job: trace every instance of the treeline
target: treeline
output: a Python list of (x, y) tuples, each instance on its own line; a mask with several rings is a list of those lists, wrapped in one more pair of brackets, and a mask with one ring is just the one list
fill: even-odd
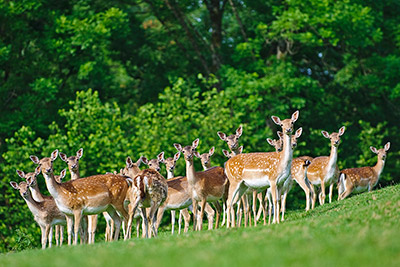
[[(398, 182), (399, 155), (400, 81), (400, 18), (397, 13), (400, 7), (399, 1), (238, 1), (234, 0), (180, 1), (27, 1), (0, 1), (0, 98), (2, 102), (0, 117), (1, 158), (0, 209), (0, 250), (5, 251), (39, 245), (40, 231), (23, 200), (8, 183), (19, 179), (14, 170), (33, 171), (35, 167), (28, 155), (47, 156), (56, 148), (70, 156), (83, 147), (84, 155), (80, 162), (81, 176), (117, 170), (123, 166), (127, 156), (137, 159), (142, 155), (152, 159), (163, 150), (168, 158), (176, 152), (173, 143), (190, 144), (196, 137), (200, 138), (199, 152), (204, 153), (215, 145), (216, 153), (212, 159), (213, 164), (223, 166), (224, 159), (221, 150), (228, 147), (217, 136), (217, 130), (231, 135), (239, 125), (243, 125), (242, 143), (245, 152), (272, 151), (265, 138), (276, 138), (276, 128), (269, 116), (276, 115), (286, 119), (297, 108), (301, 115), (296, 125), (305, 129), (294, 154), (316, 156), (329, 154), (329, 142), (321, 136), (320, 130), (337, 131), (343, 124), (347, 128), (339, 148), (338, 167), (345, 168), (376, 164), (376, 156), (369, 151), (369, 146), (382, 147), (387, 141), (391, 142), (387, 163), (380, 182), (382, 186)], [(304, 208), (303, 194), (295, 187), (289, 195), (288, 206), (293, 209)], [(176, 173), (184, 175), (184, 161), (179, 161)], [(64, 162), (56, 160), (55, 170), (60, 171), (66, 167)], [(40, 179), (40, 188), (45, 192), (44, 181)]]

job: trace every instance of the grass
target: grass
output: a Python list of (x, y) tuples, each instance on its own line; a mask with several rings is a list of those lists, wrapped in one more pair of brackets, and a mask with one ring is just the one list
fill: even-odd
[(298, 211), (289, 212), (286, 221), (278, 225), (262, 226), (234, 229), (220, 229), (211, 231), (191, 232), (185, 235), (171, 236), (169, 232), (162, 232), (157, 239), (133, 239), (126, 242), (98, 243), (91, 245), (66, 246), (44, 250), (37, 249), (0, 255), (0, 266), (130, 266), (135, 265), (144, 266), (198, 266), (208, 264), (215, 266), (265, 265), (284, 266), (400, 266), (400, 184), (372, 192), (354, 196), (346, 200), (320, 206), (310, 212)]

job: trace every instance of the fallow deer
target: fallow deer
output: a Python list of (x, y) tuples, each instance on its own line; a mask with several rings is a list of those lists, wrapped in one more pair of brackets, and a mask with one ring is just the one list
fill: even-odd
[[(50, 231), (53, 225), (62, 224), (66, 225), (66, 220), (65, 216), (57, 207), (53, 199), (45, 198), (40, 203), (34, 200), (30, 191), (29, 188), (31, 181), (29, 177), (27, 177), (28, 182), (20, 182), (19, 184), (15, 182), (9, 182), (14, 189), (19, 190), (20, 195), (23, 197), (33, 215), (35, 220), (39, 225), (41, 229), (41, 239), (42, 249), (45, 249), (48, 239)], [(26, 177), (22, 171), (18, 171), (18, 175)], [(51, 238), (49, 238), (49, 247), (51, 247)]]
[[(106, 211), (114, 220), (116, 228), (114, 235), (114, 240), (118, 239), (121, 220), (125, 220), (129, 216), (124, 208), (125, 197), (129, 187), (127, 178), (119, 175), (110, 174), (89, 176), (89, 177), (69, 181), (60, 184), (55, 181), (53, 170), (53, 161), (58, 157), (58, 149), (52, 152), (50, 157), (40, 159), (36, 156), (30, 156), (31, 160), (39, 166), (45, 179), (46, 185), (48, 190), (53, 197), (59, 210), (74, 220), (74, 243), (76, 246), (78, 239), (78, 230), (80, 226), (82, 215), (91, 215)], [(72, 225), (68, 225), (68, 232), (72, 232)]]
[(384, 147), (379, 150), (371, 146), (370, 148), (373, 153), (377, 154), (378, 157), (376, 165), (372, 167), (367, 166), (365, 167), (345, 169), (340, 172), (338, 184), (339, 191), (338, 192), (338, 200), (341, 200), (345, 198), (353, 192), (358, 193), (368, 190), (369, 192), (375, 187), (379, 180), (381, 174), (383, 170), (385, 164), (387, 152), (390, 147), (390, 142), (387, 142)]
[(322, 156), (314, 158), (308, 168), (306, 173), (307, 177), (311, 184), (311, 190), (313, 195), (312, 204), (312, 209), (314, 209), (316, 200), (316, 195), (314, 187), (320, 185), (321, 191), (319, 194), (319, 199), (320, 205), (324, 204), (326, 195), (325, 194), (325, 187), (329, 185), (329, 202), (332, 202), (333, 188), (334, 184), (337, 180), (339, 175), (339, 169), (337, 165), (338, 147), (341, 141), (340, 136), (344, 135), (345, 129), (344, 125), (339, 129), (338, 133), (334, 132), (330, 134), (328, 132), (324, 131), (321, 132), (324, 137), (330, 139), (331, 145), (331, 149), (330, 156)]
[[(132, 190), (130, 191), (129, 198), (131, 204), (132, 202), (132, 210), (129, 211), (128, 229), (130, 228), (132, 221), (132, 217), (131, 215), (135, 213), (137, 207), (141, 208), (142, 219), (144, 222), (145, 227), (144, 231), (147, 239), (148, 235), (148, 220), (150, 220), (150, 227), (152, 232), (155, 237), (157, 237), (156, 219), (155, 215), (160, 205), (164, 202), (167, 197), (168, 191), (168, 186), (165, 178), (158, 172), (152, 169), (148, 169), (141, 171), (138, 175), (133, 178)], [(150, 208), (148, 216), (147, 217), (147, 213), (146, 208)]]
[[(188, 182), (192, 200), (194, 217), (199, 219), (200, 225), (198, 229), (196, 228), (197, 219), (194, 222), (194, 230), (202, 230), (202, 221), (206, 202), (215, 202), (222, 198), (225, 198), (229, 183), (222, 167), (214, 167), (206, 171), (196, 172), (193, 163), (193, 156), (200, 139), (196, 139), (191, 146), (182, 147), (180, 144), (175, 143), (174, 145), (177, 150), (183, 153), (186, 164), (186, 175)], [(217, 207), (216, 228), (218, 228), (221, 210)], [(200, 217), (197, 216), (197, 206), (200, 201)]]
[(234, 215), (232, 205), (237, 202), (247, 189), (251, 189), (262, 190), (270, 186), (271, 188), (274, 212), (274, 223), (279, 223), (279, 209), (277, 201), (277, 187), (281, 187), (289, 175), (293, 154), (293, 150), (291, 144), (291, 136), (295, 123), (299, 116), (299, 111), (295, 111), (292, 115), (291, 119), (280, 120), (279, 117), (271, 116), (274, 123), (281, 126), (284, 134), (283, 149), (281, 152), (252, 153), (238, 154), (227, 161), (225, 167), (225, 171), (230, 182), (229, 191), (227, 202), (228, 216), (227, 227), (231, 227), (231, 220), (234, 227)]

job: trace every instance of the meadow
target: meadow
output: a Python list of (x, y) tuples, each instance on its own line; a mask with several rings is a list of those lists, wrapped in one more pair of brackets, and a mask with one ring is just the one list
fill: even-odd
[(273, 225), (228, 229), (224, 228), (208, 231), (194, 232), (190, 230), (188, 234), (170, 236), (170, 232), (165, 230), (161, 232), (158, 238), (148, 239), (136, 239), (107, 243), (99, 242), (93, 245), (62, 246), (44, 250), (34, 249), (0, 255), (0, 266), (130, 266), (134, 265), (145, 266), (198, 266), (207, 264), (215, 266), (267, 265), (282, 266), (400, 266), (400, 233), (399, 229), (400, 213), (400, 185), (395, 185), (367, 193), (356, 195), (342, 201), (334, 201), (309, 211), (288, 211), (286, 220), (278, 225)]

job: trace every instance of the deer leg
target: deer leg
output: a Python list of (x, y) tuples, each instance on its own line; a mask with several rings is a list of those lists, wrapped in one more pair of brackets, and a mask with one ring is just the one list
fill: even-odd
[(332, 202), (333, 192), (334, 183), (332, 183), (329, 187), (329, 203), (331, 203)]
[(46, 247), (48, 237), (51, 229), (51, 225), (49, 224), (47, 224), (47, 226), (46, 224), (44, 228), (43, 226), (42, 235), (43, 238), (42, 243), (42, 249), (45, 249)]
[(217, 214), (216, 212), (216, 221), (215, 228), (218, 229), (219, 225), (220, 217), (222, 210), (222, 208), (219, 202), (217, 201), (214, 202), (214, 203), (216, 210)]
[(190, 215), (188, 211), (188, 209), (184, 209), (180, 211), (180, 212), (184, 218), (184, 222), (185, 224), (184, 229), (184, 233), (187, 233), (189, 228), (190, 220)]
[(325, 185), (323, 179), (321, 182), (321, 191), (319, 195), (320, 199), (319, 197), (320, 205), (323, 205), (325, 202), (325, 196), (326, 198), (325, 191)]
[(253, 194), (252, 207), (254, 223), (254, 226), (257, 226), (257, 219), (258, 221), (257, 214), (257, 191), (255, 190), (253, 190)]
[[(207, 215), (208, 225), (208, 230), (214, 229), (213, 228), (215, 212), (214, 210), (210, 205), (210, 204), (206, 202), (204, 211), (205, 211)], [(202, 221), (199, 222), (202, 224)]]
[[(82, 211), (80, 210), (74, 210), (74, 240), (73, 244), (76, 245), (77, 245), (78, 241), (78, 234), (80, 229), (82, 216)], [(82, 239), (84, 237), (81, 237), (81, 241)]]
[(113, 240), (118, 240), (120, 232), (121, 224), (122, 222), (120, 216), (119, 216), (114, 208), (115, 207), (110, 206), (109, 208), (108, 206), (107, 213), (109, 214), (113, 221), (115, 225), (115, 230)]
[(316, 193), (315, 188), (313, 184), (310, 184), (311, 193), (312, 197), (312, 202), (311, 209), (314, 209), (315, 208), (316, 198), (317, 194)]
[(144, 227), (143, 232), (145, 238), (148, 238), (148, 219), (147, 215), (146, 208), (141, 208), (141, 214), (143, 222)]
[(206, 199), (202, 199), (201, 203), (200, 204), (201, 206), (200, 211), (200, 215), (198, 219), (199, 221), (199, 228), (200, 232), (202, 230), (203, 220), (205, 206), (207, 202), (206, 203)]
[(286, 198), (288, 193), (286, 190), (282, 196), (281, 201), (282, 216), (281, 221), (284, 221), (284, 217), (286, 208)]
[(225, 225), (226, 221), (226, 210), (227, 212), (226, 207), (226, 202), (223, 202), (223, 214), (222, 218), (221, 227)]
[(305, 179), (295, 180), (303, 190), (306, 196), (306, 210), (307, 212), (310, 208), (310, 185), (308, 184), (307, 183), (306, 179), (304, 178)]
[(196, 231), (197, 223), (198, 206), (198, 202), (194, 199), (192, 199), (193, 215), (194, 220), (193, 221), (193, 230)]
[(48, 235), (48, 247), (51, 248), (52, 246), (53, 232), (53, 228), (50, 224), (50, 227)]
[(278, 223), (279, 223), (279, 214), (278, 197), (278, 193), (277, 186), (275, 181), (271, 181), (271, 191), (273, 207), (274, 211), (273, 220), (273, 224)]
[(71, 245), (72, 244), (72, 240), (73, 224), (73, 216), (67, 215), (66, 214), (67, 227), (68, 243), (68, 245)]
[(161, 223), (162, 218), (165, 211), (166, 206), (166, 202), (165, 202), (158, 208), (157, 215), (157, 228), (159, 228)]
[(128, 208), (128, 216), (127, 229), (124, 238), (124, 240), (126, 240), (131, 237), (131, 235), (132, 221), (139, 203), (140, 199), (141, 198), (136, 198), (133, 203), (129, 203)]
[(175, 220), (176, 212), (175, 210), (171, 210), (171, 226), (172, 224), (171, 232), (172, 236), (174, 234)]
[(182, 220), (182, 215), (183, 217), (182, 212), (182, 210), (179, 211), (178, 222), (178, 234), (182, 233), (181, 232)]
[[(156, 217), (155, 215), (159, 206), (159, 203), (155, 203), (151, 206), (149, 214), (150, 226), (152, 232), (155, 238), (156, 236), (157, 238), (158, 231), (157, 233), (156, 222)], [(152, 236), (150, 233), (150, 237)]]
[(272, 201), (272, 196), (271, 189), (268, 189), (266, 196), (268, 203), (269, 208), (268, 213), (269, 217), (268, 222), (268, 224), (271, 224), (272, 216), (272, 210), (273, 206)]
[(59, 246), (62, 246), (64, 237), (63, 235), (64, 233), (64, 226), (62, 225), (61, 224), (59, 228), (60, 232), (60, 237)]
[(56, 246), (60, 246), (59, 243), (59, 237), (60, 227), (62, 226), (58, 225), (55, 225), (55, 236)]

